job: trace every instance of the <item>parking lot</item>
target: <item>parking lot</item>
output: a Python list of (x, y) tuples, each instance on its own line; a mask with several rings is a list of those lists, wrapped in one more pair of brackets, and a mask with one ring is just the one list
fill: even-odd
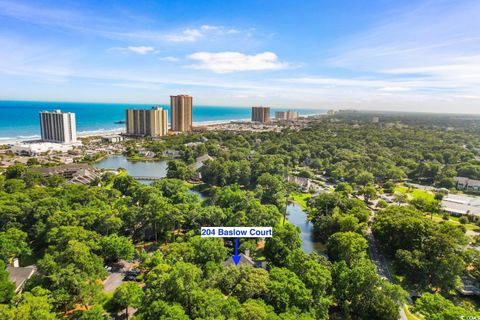
[(104, 283), (104, 291), (107, 292), (113, 292), (122, 283), (127, 271), (131, 269), (133, 265), (137, 264), (137, 261), (135, 261), (129, 262), (124, 260), (120, 260), (116, 266), (114, 266), (114, 267), (107, 278)]

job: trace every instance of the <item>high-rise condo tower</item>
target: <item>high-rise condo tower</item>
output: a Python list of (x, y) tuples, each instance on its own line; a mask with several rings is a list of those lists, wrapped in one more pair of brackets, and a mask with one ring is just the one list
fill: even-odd
[(59, 110), (55, 110), (51, 112), (47, 111), (40, 111), (40, 122), (41, 138), (43, 141), (59, 143), (77, 143), (75, 114), (68, 112), (62, 112)]
[(184, 132), (191, 131), (192, 127), (192, 97), (188, 95), (179, 95), (175, 96), (170, 96), (171, 116), (171, 131)]
[(252, 115), (251, 120), (255, 122), (258, 122), (265, 123), (270, 121), (270, 109), (269, 107), (259, 106), (255, 106), (253, 107), (252, 108)]
[(168, 131), (168, 117), (167, 110), (158, 107), (154, 107), (150, 109), (126, 109), (126, 130), (128, 135), (141, 136), (156, 137), (160, 137), (166, 135)]

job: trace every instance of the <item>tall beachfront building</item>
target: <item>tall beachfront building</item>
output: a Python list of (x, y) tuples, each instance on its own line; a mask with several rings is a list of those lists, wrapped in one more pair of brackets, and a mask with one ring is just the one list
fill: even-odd
[(297, 113), (299, 112), (289, 111), (282, 111), (278, 112), (275, 112), (275, 119), (278, 120), (294, 120), (298, 119), (299, 114)]
[(58, 143), (77, 143), (76, 127), (75, 114), (68, 112), (62, 112), (59, 110), (55, 110), (51, 112), (47, 111), (40, 111), (40, 119), (41, 139), (44, 141)]
[(253, 107), (252, 108), (252, 115), (251, 120), (255, 122), (258, 122), (265, 123), (270, 121), (270, 109), (269, 107), (259, 106), (255, 106)]
[(171, 130), (173, 131), (182, 132), (191, 131), (192, 127), (192, 96), (186, 95), (179, 95), (175, 96), (170, 96), (171, 116)]
[(141, 136), (156, 137), (160, 137), (166, 135), (168, 131), (168, 115), (167, 111), (157, 107), (154, 107), (150, 109), (126, 109), (126, 131), (128, 135)]

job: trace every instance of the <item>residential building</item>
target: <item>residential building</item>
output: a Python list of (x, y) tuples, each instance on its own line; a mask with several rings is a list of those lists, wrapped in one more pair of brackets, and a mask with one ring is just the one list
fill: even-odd
[[(238, 266), (244, 267), (248, 267), (261, 268), (266, 269), (267, 265), (265, 261), (254, 261), (250, 256), (250, 250), (246, 248), (245, 253), (240, 253), (239, 256), (240, 258), (238, 262)], [(223, 264), (224, 267), (228, 267), (235, 266), (235, 264), (232, 257), (230, 257), (224, 261)]]
[(188, 95), (178, 95), (176, 96), (170, 96), (171, 118), (171, 130), (178, 132), (187, 132), (192, 130), (192, 97)]
[(43, 141), (61, 143), (76, 143), (77, 140), (75, 114), (70, 112), (61, 112), (61, 110), (54, 110), (53, 112), (45, 111), (40, 111), (40, 120), (41, 138)]
[(202, 166), (203, 168), (204, 163), (207, 161), (213, 160), (213, 158), (207, 154), (203, 154), (205, 155), (200, 156), (195, 159), (195, 163), (193, 164), (192, 165), (194, 169), (195, 170), (199, 170)]
[(65, 164), (51, 167), (39, 168), (35, 168), (30, 170), (38, 172), (46, 177), (54, 175), (61, 175), (72, 183), (77, 184), (89, 184), (97, 178), (99, 177), (94, 168), (86, 164)]
[(74, 146), (71, 144), (65, 144), (46, 142), (19, 142), (10, 146), (10, 149), (14, 154), (22, 156), (37, 156), (42, 154), (46, 154), (54, 152), (58, 152), (65, 153), (73, 149)]
[(8, 274), (8, 279), (15, 284), (15, 293), (21, 293), (23, 288), (25, 284), (37, 271), (35, 265), (24, 267), (19, 267), (19, 261), (16, 257), (13, 261), (12, 265), (6, 266), (6, 270)]
[(275, 112), (275, 119), (278, 120), (294, 120), (298, 119), (299, 115), (298, 112), (290, 111), (281, 111), (279, 112)]
[(457, 183), (457, 189), (462, 190), (474, 192), (480, 192), (480, 180), (477, 180), (464, 177), (456, 177), (455, 179)]
[(124, 137), (120, 135), (112, 135), (108, 136), (102, 136), (101, 139), (102, 142), (111, 143), (115, 143), (120, 142), (124, 140)]
[(269, 107), (259, 106), (255, 106), (253, 107), (252, 108), (252, 115), (251, 119), (254, 123), (255, 122), (265, 123), (270, 121), (270, 109)]
[(293, 183), (297, 185), (302, 191), (307, 192), (310, 190), (311, 186), (311, 180), (308, 178), (290, 175), (287, 175), (285, 180), (289, 183)]
[(126, 109), (126, 131), (127, 135), (139, 136), (158, 137), (165, 136), (168, 132), (168, 116), (167, 111), (157, 107), (154, 107), (150, 109)]
[(462, 194), (448, 194), (442, 199), (441, 203), (444, 211), (457, 216), (470, 214), (471, 215), (478, 217), (480, 216), (480, 197), (478, 197)]
[(380, 119), (379, 117), (375, 116), (373, 117), (372, 118), (372, 123), (379, 123)]
[(167, 157), (176, 158), (180, 157), (181, 155), (180, 151), (171, 149), (167, 149), (163, 152), (163, 156)]

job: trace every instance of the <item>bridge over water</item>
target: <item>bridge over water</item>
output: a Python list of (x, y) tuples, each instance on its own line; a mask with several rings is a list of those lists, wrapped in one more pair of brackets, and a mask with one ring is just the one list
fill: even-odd
[(134, 179), (139, 180), (149, 180), (153, 181), (154, 180), (158, 180), (163, 178), (165, 177), (155, 176), (132, 176)]

